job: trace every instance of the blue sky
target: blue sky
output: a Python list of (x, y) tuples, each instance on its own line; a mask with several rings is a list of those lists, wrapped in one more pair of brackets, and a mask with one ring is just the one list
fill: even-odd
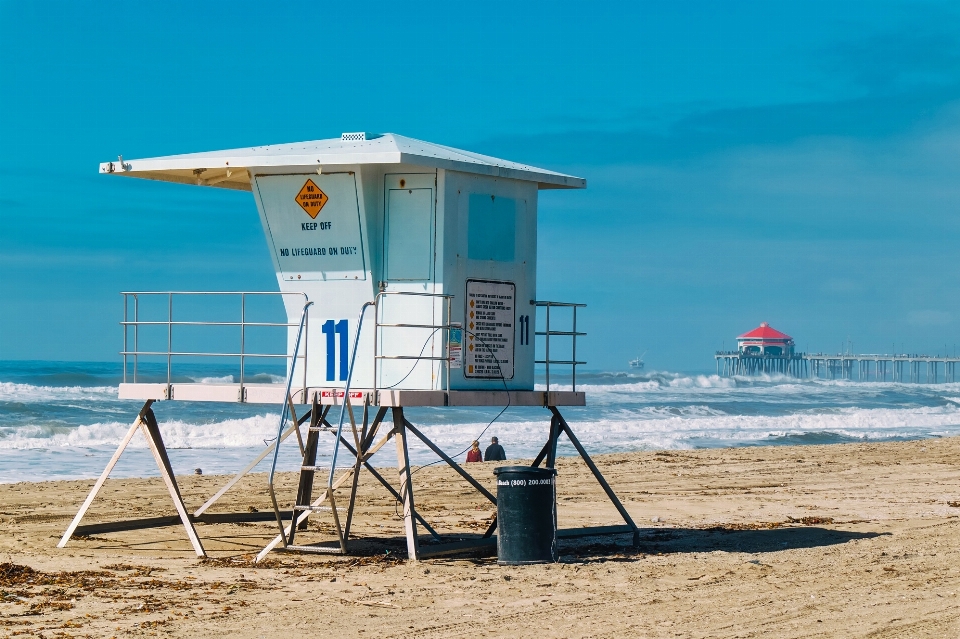
[(802, 349), (837, 351), (848, 338), (856, 351), (941, 352), (960, 342), (960, 272), (956, 256), (960, 231), (960, 14), (953, 3), (740, 3), (692, 2), (592, 5), (581, 3), (243, 3), (27, 3), (0, 2), (0, 359), (113, 360), (118, 349), (121, 289), (273, 289), (276, 285), (250, 194), (100, 177), (99, 161), (339, 136), (340, 131), (390, 131), (581, 175), (588, 179), (587, 191), (541, 193), (539, 297), (588, 302), (584, 350), (592, 368), (623, 368), (629, 357), (646, 350), (650, 367), (678, 370), (710, 369), (713, 351), (764, 320), (793, 335)]

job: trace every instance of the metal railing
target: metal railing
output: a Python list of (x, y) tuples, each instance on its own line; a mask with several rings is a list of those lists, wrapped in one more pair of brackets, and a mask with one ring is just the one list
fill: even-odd
[[(461, 327), (450, 323), (453, 295), (438, 293), (404, 292), (399, 291), (380, 291), (374, 300), (375, 318), (373, 377), (373, 389), (375, 398), (379, 387), (379, 362), (383, 360), (415, 360), (414, 367), (421, 361), (440, 361), (445, 362), (445, 381), (446, 393), (450, 392), (450, 355), (449, 330)], [(404, 296), (433, 298), (445, 300), (446, 321), (441, 320), (441, 324), (384, 323), (380, 321), (381, 302), (388, 296)], [(379, 353), (379, 334), (381, 328), (397, 329), (402, 328), (425, 329), (434, 331), (428, 340), (438, 331), (442, 331), (443, 351), (443, 356), (425, 356), (421, 353), (417, 355), (383, 355)]]
[[(350, 406), (350, 392), (362, 328), (366, 312), (369, 307), (375, 306), (377, 302), (365, 302), (361, 308), (359, 315), (358, 324), (349, 366), (347, 378), (345, 382), (344, 397), (341, 407), (333, 452), (331, 460), (331, 465), (327, 483), (328, 495), (332, 496), (334, 477), (346, 411)], [(358, 455), (362, 452), (358, 449)]]
[[(132, 359), (132, 382), (138, 383), (139, 357), (165, 357), (167, 366), (166, 383), (169, 389), (172, 382), (173, 357), (239, 357), (239, 380), (241, 399), (244, 385), (245, 363), (246, 358), (288, 358), (290, 354), (248, 352), (246, 344), (246, 328), (251, 327), (299, 327), (300, 323), (278, 322), (250, 322), (246, 320), (248, 296), (300, 296), (305, 303), (301, 320), (303, 324), (303, 355), (294, 354), (291, 367), (295, 366), (297, 359), (303, 359), (303, 390), (305, 395), (308, 345), (308, 309), (311, 304), (306, 294), (301, 292), (238, 292), (182, 291), (140, 292), (121, 292), (124, 298), (123, 333), (123, 382), (128, 383), (128, 369)], [(239, 352), (227, 353), (217, 352), (177, 351), (173, 349), (173, 326), (199, 326), (216, 327), (236, 326), (240, 328)], [(240, 321), (228, 321), (222, 322), (174, 320), (174, 296), (240, 296)], [(139, 346), (141, 326), (167, 326), (167, 349), (163, 351), (140, 351)], [(166, 320), (140, 320), (140, 297), (163, 296), (167, 297)], [(131, 327), (133, 335), (133, 349), (129, 350)]]
[[(545, 331), (535, 331), (535, 336), (543, 336), (545, 340), (544, 360), (535, 360), (535, 364), (545, 364), (546, 388), (550, 391), (550, 365), (571, 365), (571, 380), (572, 390), (576, 391), (576, 366), (586, 364), (586, 362), (577, 360), (577, 337), (586, 335), (586, 333), (577, 331), (577, 309), (586, 307), (586, 304), (554, 302), (550, 301), (531, 301), (534, 306), (546, 308), (545, 325)], [(550, 337), (571, 337), (571, 360), (552, 360), (550, 354)], [(551, 330), (551, 309), (556, 307), (572, 309), (572, 327), (570, 331), (563, 331)]]
[[(292, 403), (290, 394), (301, 341), (306, 333), (308, 311), (313, 302), (307, 301), (303, 308), (300, 321), (298, 325), (298, 331), (288, 373), (283, 405), (279, 422), (273, 459), (268, 478), (268, 490), (270, 494), (274, 510), (281, 533), (281, 537), (284, 537), (284, 526), (275, 493), (274, 484), (274, 479), (284, 427), (289, 414), (289, 410)], [(295, 525), (295, 513), (292, 517), (291, 526)], [(305, 350), (307, 340), (303, 340)], [(304, 380), (304, 390), (307, 385)]]

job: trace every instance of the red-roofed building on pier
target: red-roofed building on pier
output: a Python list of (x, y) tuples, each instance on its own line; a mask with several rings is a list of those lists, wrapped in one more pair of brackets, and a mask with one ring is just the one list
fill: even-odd
[(795, 353), (795, 343), (792, 337), (772, 327), (764, 321), (756, 328), (737, 337), (737, 351), (716, 353), (718, 375), (744, 375), (781, 374), (801, 377), (805, 375), (805, 361), (802, 354)]
[(794, 353), (794, 341), (792, 337), (773, 328), (766, 322), (762, 322), (759, 327), (741, 335), (737, 339), (739, 354), (758, 357), (791, 357)]

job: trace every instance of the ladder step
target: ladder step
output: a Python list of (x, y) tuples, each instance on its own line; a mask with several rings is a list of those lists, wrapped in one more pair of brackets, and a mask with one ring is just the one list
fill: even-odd
[(322, 511), (332, 511), (332, 507), (323, 506), (301, 505), (296, 505), (292, 510), (299, 511), (309, 511), (313, 512)]
[(284, 548), (279, 548), (276, 550), (299, 552), (323, 554), (345, 554), (343, 550), (339, 547), (306, 546), (289, 545)]

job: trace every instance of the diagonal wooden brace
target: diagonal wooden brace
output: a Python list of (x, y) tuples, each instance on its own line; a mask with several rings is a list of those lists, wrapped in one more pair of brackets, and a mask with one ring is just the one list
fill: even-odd
[(639, 530), (626, 510), (595, 464), (556, 407), (551, 406), (547, 408), (552, 412), (559, 427), (563, 430), (603, 489), (607, 496), (616, 508), (625, 522), (633, 530), (633, 546), (639, 546)]
[(58, 544), (58, 548), (63, 548), (70, 539), (101, 488), (136, 432), (140, 430), (144, 436), (157, 464), (158, 468), (194, 550), (201, 557), (207, 556), (186, 510), (160, 433), (156, 418), (151, 407), (154, 400), (148, 400), (145, 404), (92, 489)]
[(154, 400), (147, 400), (140, 412), (121, 442), (102, 473), (94, 485), (58, 544), (58, 549), (66, 546), (87, 511), (121, 456), (127, 446), (140, 427), (145, 411), (149, 410)]

